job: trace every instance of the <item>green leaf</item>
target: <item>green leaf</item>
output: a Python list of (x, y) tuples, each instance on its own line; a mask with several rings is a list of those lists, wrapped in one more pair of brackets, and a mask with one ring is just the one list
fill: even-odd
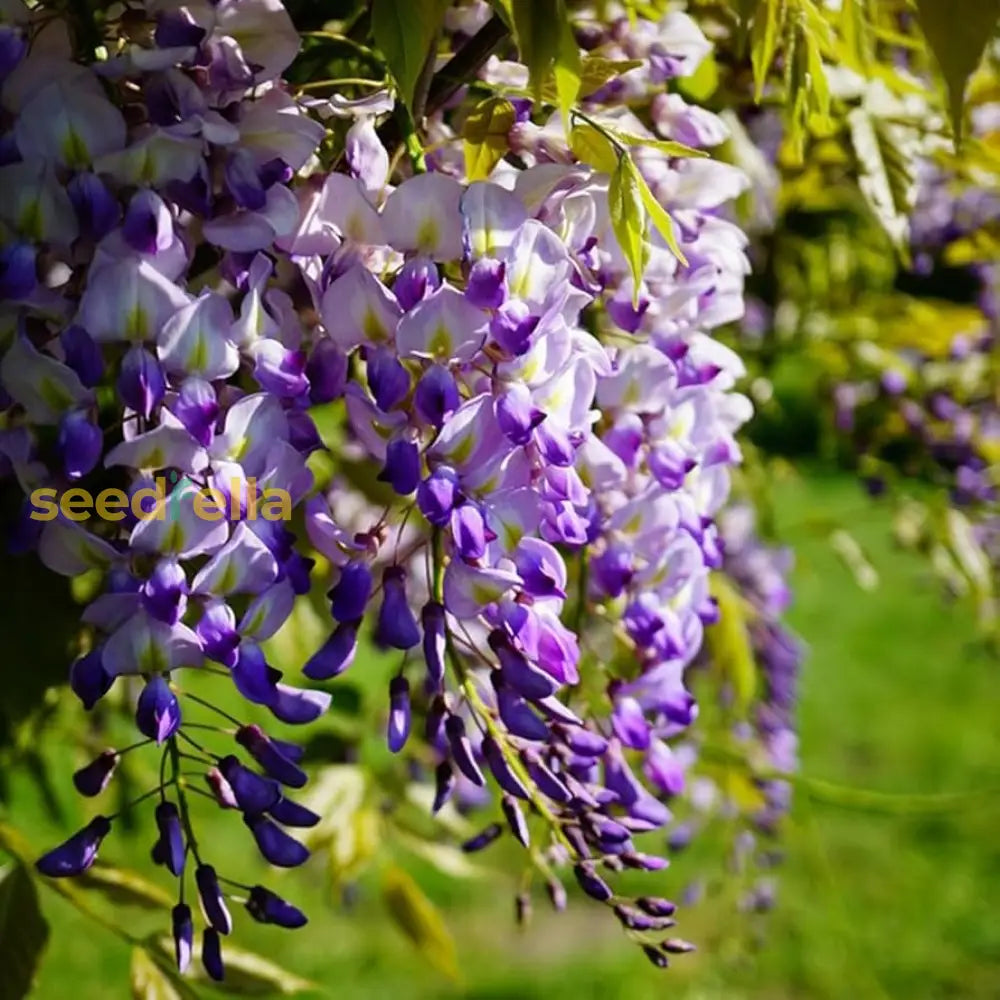
[(455, 944), (438, 910), (416, 883), (404, 870), (396, 866), (392, 866), (387, 869), (383, 878), (382, 891), (384, 900), (390, 915), (401, 930), (427, 960), (440, 971), (452, 979), (458, 978)]
[(747, 603), (726, 576), (720, 572), (712, 575), (711, 591), (718, 604), (719, 620), (706, 630), (706, 641), (711, 661), (731, 686), (735, 708), (742, 714), (746, 714), (753, 701), (757, 686), (757, 667), (747, 621)]
[(842, 0), (840, 16), (840, 35), (842, 39), (845, 56), (844, 62), (850, 67), (863, 74), (867, 73), (875, 58), (875, 37), (870, 18), (869, 0)]
[(641, 179), (635, 166), (628, 154), (622, 154), (612, 174), (608, 193), (610, 217), (614, 233), (631, 272), (633, 280), (633, 303), (637, 303), (646, 260), (646, 246), (645, 241), (646, 213), (641, 192)]
[(155, 960), (144, 947), (135, 947), (132, 952), (130, 971), (130, 983), (133, 1000), (197, 1000), (197, 995), (180, 977), (176, 972)]
[(860, 173), (858, 185), (869, 206), (904, 260), (908, 257), (909, 216), (915, 201), (915, 188), (912, 157), (902, 149), (894, 127), (870, 114), (865, 107), (856, 107), (848, 113), (847, 122), (852, 144)]
[(582, 96), (588, 96), (598, 90), (611, 80), (633, 69), (638, 68), (644, 65), (644, 61), (631, 59), (623, 60), (614, 60), (596, 55), (588, 55), (583, 58), (581, 69), (581, 85), (580, 92)]
[(508, 134), (516, 119), (516, 112), (512, 103), (504, 98), (494, 97), (486, 100), (477, 105), (466, 119), (463, 130), (465, 164), (467, 177), (470, 182), (487, 178), (497, 164), (508, 151)]
[(572, 128), (570, 135), (570, 147), (577, 159), (604, 173), (611, 174), (616, 170), (618, 163), (618, 154), (606, 136), (592, 126), (586, 123), (579, 123)]
[(582, 67), (580, 53), (569, 19), (564, 9), (560, 9), (560, 30), (558, 50), (555, 59), (553, 70), (559, 107), (563, 118), (564, 126), (568, 131), (570, 125), (570, 113), (582, 91)]
[(561, 46), (562, 30), (559, 19), (566, 20), (567, 16), (561, 0), (510, 0), (515, 38), (521, 60), (528, 68), (530, 81), (538, 97), (542, 96), (542, 88), (552, 69)]
[(130, 905), (154, 910), (171, 908), (175, 901), (173, 897), (159, 886), (148, 880), (137, 872), (98, 863), (76, 879), (77, 885), (83, 889), (98, 892), (115, 905)]
[(687, 260), (677, 240), (672, 218), (667, 211), (659, 202), (640, 173), (636, 171), (639, 182), (639, 190), (643, 205), (648, 213), (650, 221), (660, 234), (671, 251), (683, 266), (687, 266)]
[(27, 869), (19, 862), (0, 871), (0, 949), (3, 957), (0, 961), (0, 996), (5, 1000), (21, 1000), (29, 995), (49, 937), (48, 925), (39, 907), (36, 886)]
[(652, 149), (673, 157), (685, 157), (704, 158), (709, 155), (706, 151), (697, 149), (675, 141), (659, 139), (653, 136), (646, 136), (625, 132), (612, 127), (607, 127), (607, 131), (617, 140), (624, 145), (632, 147), (641, 146)]
[(961, 137), (966, 83), (978, 65), (988, 44), (995, 33), (1000, 15), (1000, 0), (917, 0), (917, 17), (926, 40), (936, 59), (947, 91), (951, 118), (956, 140)]
[[(271, 995), (290, 996), (309, 990), (317, 990), (317, 984), (297, 976), (261, 955), (235, 946), (226, 938), (222, 945), (222, 954), (225, 970), (225, 980), (221, 983), (216, 983), (207, 976), (200, 961), (200, 944), (195, 942), (190, 973), (191, 981), (200, 984), (211, 985), (213, 989), (226, 994), (242, 996), (264, 996)], [(164, 972), (162, 961), (173, 961), (173, 941), (169, 936), (161, 935), (151, 939), (150, 944), (154, 949), (157, 968)]]
[(755, 98), (757, 102), (761, 100), (768, 73), (773, 62), (783, 27), (785, 12), (785, 0), (761, 0), (754, 12), (751, 33), (751, 60), (754, 80)]
[(372, 13), (372, 30), (375, 43), (383, 56), (398, 86), (401, 97), (408, 107), (412, 106), (415, 88), (451, 0), (373, 0)]

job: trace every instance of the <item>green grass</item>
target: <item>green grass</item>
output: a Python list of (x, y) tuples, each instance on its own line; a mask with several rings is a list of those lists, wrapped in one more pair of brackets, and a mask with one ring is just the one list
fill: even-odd
[[(1000, 794), (934, 812), (894, 815), (821, 804), (799, 794), (787, 833), (777, 909), (763, 918), (737, 914), (730, 899), (711, 898), (683, 912), (681, 930), (701, 944), (698, 954), (679, 959), (669, 973), (658, 973), (619, 935), (616, 924), (602, 909), (578, 899), (558, 918), (539, 899), (533, 924), (523, 933), (512, 925), (513, 882), (503, 876), (483, 882), (449, 880), (425, 866), (411, 866), (437, 904), (457, 940), (463, 983), (449, 983), (415, 952), (384, 916), (373, 879), (362, 880), (359, 898), (350, 910), (328, 905), (331, 893), (320, 868), (273, 883), (309, 904), (314, 924), (297, 935), (241, 924), (237, 941), (324, 985), (318, 996), (403, 1000), (457, 997), (479, 1000), (643, 1000), (655, 997), (740, 1000), (893, 998), (985, 1000), (1000, 996)], [(777, 487), (779, 529), (798, 552), (792, 622), (811, 647), (803, 680), (801, 714), (803, 774), (886, 793), (958, 792), (1000, 788), (998, 664), (979, 650), (969, 609), (946, 605), (920, 560), (892, 549), (885, 511), (867, 506), (851, 480), (819, 475)], [(88, 923), (49, 891), (42, 901), (54, 933), (35, 993), (39, 1000), (103, 1000), (127, 996), (128, 947)], [(873, 593), (860, 592), (830, 548), (826, 523), (836, 517), (863, 543), (882, 578)], [(706, 864), (718, 866), (719, 845), (701, 844), (660, 877), (664, 893), (674, 895)], [(15, 774), (15, 822), (43, 838), (56, 830), (42, 815), (31, 781)], [(208, 824), (238, 866), (253, 866), (241, 836), (226, 836), (231, 816)], [(141, 865), (148, 835), (109, 845), (108, 858)], [(127, 919), (136, 931), (159, 926), (160, 915), (128, 912)], [(76, 810), (67, 781), (55, 789), (69, 811)]]

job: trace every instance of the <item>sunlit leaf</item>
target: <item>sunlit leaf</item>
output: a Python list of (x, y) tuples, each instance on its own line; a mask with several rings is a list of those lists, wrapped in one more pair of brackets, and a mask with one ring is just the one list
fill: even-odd
[(558, 50), (554, 62), (553, 73), (559, 106), (565, 126), (569, 128), (571, 110), (577, 101), (582, 89), (582, 68), (580, 52), (573, 31), (572, 26), (564, 8), (562, 7), (558, 24), (559, 36)]
[(455, 944), (440, 913), (408, 873), (396, 866), (391, 866), (385, 872), (382, 884), (383, 897), (390, 916), (404, 934), (433, 966), (452, 979), (457, 979), (458, 975)]
[(1000, 4), (995, 0), (916, 0), (917, 16), (926, 40), (938, 63), (947, 91), (953, 128), (957, 138), (961, 136), (966, 83), (978, 65), (985, 49), (996, 30), (1000, 12)]
[(773, 62), (783, 27), (786, 7), (785, 0), (761, 0), (754, 12), (751, 33), (751, 60), (753, 72), (756, 102), (761, 100), (768, 73)]
[(561, 0), (510, 0), (510, 5), (516, 42), (521, 61), (527, 66), (531, 83), (536, 93), (541, 96), (542, 87), (553, 68), (561, 43), (561, 32), (560, 19), (567, 19)]
[(49, 938), (48, 925), (40, 909), (35, 884), (27, 869), (21, 863), (15, 863), (0, 871), (0, 996), (5, 1000), (21, 1000), (29, 995)]
[(697, 149), (676, 141), (660, 139), (653, 136), (644, 136), (623, 131), (609, 126), (608, 131), (617, 140), (627, 147), (644, 147), (658, 151), (672, 157), (688, 157), (703, 158), (709, 155), (706, 151)]
[(401, 97), (408, 106), (412, 106), (415, 88), (425, 63), (429, 56), (431, 46), (441, 26), (445, 12), (450, 5), (450, 0), (374, 0), (372, 7), (372, 32), (377, 47), (383, 56), (398, 86)]
[(144, 947), (134, 947), (130, 967), (130, 983), (133, 1000), (197, 1000), (197, 995), (191, 987), (181, 979), (179, 975), (164, 964), (155, 960)]
[(604, 173), (612, 174), (618, 166), (618, 155), (611, 143), (603, 134), (587, 123), (579, 123), (572, 128), (570, 135), (570, 146), (577, 159)]
[(732, 690), (735, 709), (744, 714), (753, 702), (757, 687), (757, 667), (748, 625), (746, 601), (738, 592), (728, 578), (721, 572), (712, 575), (711, 591), (718, 604), (720, 619), (706, 630), (706, 642), (712, 664), (728, 682)]
[(624, 257), (629, 266), (633, 281), (633, 301), (638, 302), (639, 288), (646, 262), (646, 244), (644, 239), (646, 224), (646, 212), (641, 193), (641, 180), (637, 169), (628, 155), (621, 155), (611, 177), (608, 194), (610, 216), (613, 230)]
[(609, 59), (598, 55), (588, 54), (583, 59), (581, 69), (581, 83), (580, 92), (582, 96), (588, 96), (601, 88), (611, 80), (633, 69), (643, 66), (645, 62), (636, 59), (618, 60)]
[(173, 896), (137, 872), (98, 863), (76, 878), (77, 885), (85, 889), (99, 893), (115, 905), (131, 905), (149, 909), (160, 909), (172, 907), (175, 901)]
[(666, 244), (682, 265), (687, 265), (687, 260), (681, 249), (677, 239), (673, 221), (666, 209), (659, 202), (640, 173), (637, 171), (640, 196), (652, 224), (660, 234)]
[(474, 108), (466, 119), (463, 130), (465, 164), (467, 179), (473, 181), (486, 179), (508, 150), (508, 134), (516, 119), (516, 112), (512, 103), (504, 98), (494, 97), (483, 101)]

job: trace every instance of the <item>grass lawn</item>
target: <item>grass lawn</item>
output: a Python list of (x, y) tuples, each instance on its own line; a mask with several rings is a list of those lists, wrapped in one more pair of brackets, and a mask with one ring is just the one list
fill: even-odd
[[(670, 973), (658, 973), (621, 936), (611, 915), (578, 899), (558, 918), (539, 901), (530, 928), (518, 931), (512, 921), (512, 882), (449, 880), (425, 866), (412, 866), (421, 884), (440, 907), (457, 941), (463, 982), (454, 984), (435, 971), (389, 923), (371, 884), (363, 880), (351, 910), (332, 906), (320, 872), (271, 881), (309, 906), (314, 924), (300, 935), (248, 925), (241, 919), (237, 941), (324, 985), (319, 995), (365, 1000), (461, 997), (478, 1000), (643, 1000), (659, 996), (695, 1000), (875, 998), (986, 1000), (1000, 995), (1000, 792), (954, 805), (889, 814), (829, 805), (798, 794), (785, 846), (777, 910), (762, 918), (737, 914), (729, 900), (710, 899), (682, 913), (681, 931), (701, 944), (698, 954), (678, 959)], [(969, 609), (945, 605), (921, 561), (892, 549), (885, 512), (867, 505), (851, 479), (819, 475), (777, 487), (779, 528), (798, 552), (792, 622), (811, 647), (801, 695), (802, 770), (809, 777), (886, 792), (927, 793), (1000, 789), (1000, 665), (977, 648)], [(128, 947), (83, 920), (64, 902), (45, 890), (41, 900), (52, 925), (52, 939), (35, 994), (41, 1000), (111, 1000), (127, 996)], [(868, 594), (858, 589), (828, 544), (829, 518), (838, 518), (865, 547), (882, 580), (880, 588)], [(662, 878), (664, 893), (674, 896), (718, 848), (703, 844), (677, 858)], [(51, 833), (28, 781), (15, 775), (13, 819), (19, 827)], [(141, 865), (149, 835), (109, 843), (108, 859)], [(226, 836), (225, 851), (244, 858), (243, 837), (225, 816), (209, 827), (207, 837)], [(55, 789), (71, 815), (77, 809), (67, 780)], [(135, 913), (135, 926), (162, 924), (161, 914)]]

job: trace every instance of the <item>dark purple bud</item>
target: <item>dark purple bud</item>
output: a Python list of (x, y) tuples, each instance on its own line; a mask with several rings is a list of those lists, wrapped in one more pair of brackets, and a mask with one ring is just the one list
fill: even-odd
[(261, 816), (251, 816), (244, 814), (243, 821), (252, 832), (258, 848), (265, 859), (273, 865), (289, 868), (303, 864), (309, 858), (309, 851), (304, 845), (290, 836), (268, 818)]
[(465, 294), (466, 299), (475, 306), (485, 309), (497, 309), (506, 301), (507, 293), (505, 278), (506, 274), (506, 266), (505, 262), (490, 258), (481, 258), (474, 261), (470, 269)]
[(589, 826), (594, 836), (604, 844), (621, 844), (627, 842), (630, 838), (630, 831), (625, 827), (609, 817), (602, 816), (598, 814), (592, 814), (589, 818)]
[(696, 946), (692, 943), (682, 939), (674, 938), (664, 940), (660, 943), (660, 947), (665, 951), (672, 954), (684, 954), (692, 952), (696, 950)]
[(573, 796), (562, 780), (558, 777), (541, 761), (528, 761), (526, 766), (530, 776), (540, 791), (549, 798), (560, 803), (569, 803)]
[(421, 619), (423, 630), (422, 646), (427, 672), (427, 691), (440, 691), (443, 682), (445, 670), (446, 638), (446, 629), (445, 610), (441, 604), (431, 600), (422, 608)]
[(92, 387), (99, 383), (103, 375), (104, 363), (100, 348), (83, 327), (76, 325), (71, 325), (61, 332), (60, 341), (65, 357), (65, 363), (74, 370), (81, 382), (87, 387)]
[(444, 698), (440, 694), (432, 699), (425, 721), (425, 736), (428, 743), (436, 744), (440, 738), (442, 725), (448, 713), (447, 706)]
[(98, 242), (116, 227), (121, 215), (121, 209), (118, 201), (100, 178), (95, 173), (83, 172), (74, 175), (67, 184), (66, 189), (76, 214), (81, 235), (94, 242)]
[(608, 748), (608, 744), (605, 738), (582, 727), (560, 726), (557, 732), (572, 752), (580, 756), (596, 758), (602, 756)]
[(567, 896), (566, 891), (561, 882), (553, 879), (547, 882), (546, 889), (553, 907), (558, 912), (562, 912), (566, 909), (567, 903)]
[(204, 969), (208, 976), (215, 981), (220, 982), (224, 981), (225, 969), (221, 952), (221, 941), (217, 930), (209, 926), (203, 933), (201, 958)]
[(497, 672), (491, 672), (491, 679), (494, 683), (499, 714), (506, 727), (513, 735), (532, 741), (547, 741), (550, 735), (547, 725), (528, 705), (521, 697), (503, 684), (502, 679)]
[(669, 958), (654, 946), (644, 944), (641, 946), (643, 952), (653, 965), (658, 968), (664, 969), (669, 966)]
[(119, 758), (115, 750), (109, 749), (104, 751), (90, 763), (79, 769), (73, 774), (73, 782), (75, 787), (80, 794), (89, 797), (94, 797), (101, 793), (107, 785), (117, 766)]
[(524, 799), (530, 799), (529, 792), (510, 766), (498, 745), (491, 736), (485, 735), (482, 741), (482, 752), (487, 765), (502, 789), (517, 797)]
[(150, 576), (144, 583), (141, 591), (143, 606), (152, 617), (169, 625), (177, 624), (183, 616), (187, 607), (188, 582), (183, 568), (176, 559), (162, 559), (154, 568)]
[(192, 955), (193, 941), (193, 925), (191, 909), (186, 903), (178, 903), (172, 910), (172, 932), (174, 943), (175, 961), (179, 972), (184, 973), (189, 966)]
[(421, 638), (420, 631), (412, 611), (407, 601), (405, 586), (405, 570), (397, 566), (391, 566), (383, 572), (383, 598), (378, 617), (375, 634), (376, 640), (379, 644), (405, 651), (417, 645)]
[(501, 802), (501, 806), (504, 816), (513, 835), (525, 848), (530, 847), (530, 835), (524, 815), (516, 799), (509, 795), (503, 795)]
[(531, 337), (539, 321), (539, 317), (532, 315), (527, 305), (519, 300), (511, 300), (504, 303), (493, 316), (490, 325), (490, 334), (503, 351), (511, 356), (519, 356), (527, 352), (531, 344)]
[(574, 874), (580, 886), (586, 894), (601, 902), (605, 902), (611, 899), (613, 895), (612, 891), (606, 882), (597, 875), (592, 864), (586, 863), (579, 863), (574, 866)]
[(83, 411), (73, 410), (65, 413), (59, 425), (57, 445), (66, 475), (71, 479), (77, 479), (86, 475), (94, 469), (100, 460), (103, 448), (103, 435), (101, 429)]
[(286, 411), (286, 418), (288, 422), (289, 442), (301, 455), (307, 455), (314, 451), (322, 450), (324, 446), (315, 423), (306, 410), (296, 409)]
[(278, 783), (272, 779), (260, 775), (243, 766), (234, 755), (226, 755), (218, 764), (219, 770), (232, 789), (239, 808), (244, 812), (251, 814), (259, 814), (270, 810), (278, 801), (281, 795)]
[(409, 392), (410, 384), (410, 375), (392, 350), (384, 348), (374, 348), (369, 351), (367, 359), (367, 377), (369, 388), (378, 408), (386, 413), (404, 399)]
[(296, 596), (302, 596), (309, 593), (311, 589), (310, 573), (315, 565), (315, 560), (304, 556), (298, 552), (292, 552), (288, 558), (281, 564), (281, 572), (291, 585), (293, 591)]
[(466, 841), (461, 846), (461, 851), (468, 853), (473, 853), (481, 850), (493, 843), (502, 833), (502, 828), (499, 823), (494, 823), (486, 827), (483, 831)]
[(635, 900), (638, 907), (651, 916), (664, 917), (671, 917), (676, 911), (676, 905), (672, 902), (663, 898), (653, 897), (640, 897)]
[(506, 635), (501, 630), (493, 630), (487, 641), (498, 657), (502, 679), (507, 684), (524, 697), (533, 701), (548, 697), (558, 689), (558, 683), (552, 676), (531, 664), (518, 651), (514, 649)]
[(294, 763), (299, 765), (305, 756), (305, 748), (296, 743), (271, 737), (271, 741), (281, 754)]
[(142, 188), (131, 197), (122, 227), (122, 235), (129, 246), (138, 253), (157, 254), (169, 249), (174, 240), (174, 221), (164, 200), (154, 191), (149, 188)]
[(461, 400), (454, 377), (447, 369), (439, 365), (430, 365), (420, 378), (415, 388), (413, 401), (416, 412), (424, 422), (436, 428), (440, 428), (447, 417), (459, 407)]
[(22, 30), (12, 25), (2, 25), (0, 29), (0, 82), (4, 81), (6, 78), (21, 61), (28, 49), (28, 42)]
[(448, 761), (442, 761), (435, 769), (435, 794), (432, 806), (432, 813), (436, 814), (446, 803), (450, 798), (454, 790), (456, 782), (453, 768)]
[(138, 699), (136, 714), (136, 725), (143, 734), (161, 744), (175, 733), (181, 723), (181, 713), (179, 704), (168, 683), (161, 675), (155, 675), (146, 684)]
[(342, 567), (339, 579), (329, 593), (332, 615), (340, 622), (356, 622), (363, 617), (372, 589), (372, 574), (367, 564), (360, 561), (352, 561)]
[(281, 797), (278, 801), (269, 811), (270, 816), (278, 822), (286, 826), (298, 828), (309, 828), (317, 825), (320, 821), (321, 817), (310, 809), (294, 801)]
[(635, 870), (650, 871), (655, 871), (662, 870), (669, 866), (669, 860), (657, 856), (633, 851), (629, 851), (621, 855), (621, 859), (626, 866)]
[(220, 409), (215, 390), (211, 383), (198, 377), (190, 377), (183, 383), (171, 408), (173, 413), (189, 433), (203, 446), (209, 445), (213, 438)]
[(306, 373), (310, 386), (310, 399), (313, 404), (320, 404), (332, 401), (342, 396), (347, 381), (348, 367), (348, 358), (330, 339), (325, 338), (318, 341), (313, 349), (306, 366)]
[(12, 242), (0, 248), (0, 301), (13, 301), (25, 299), (31, 294), (37, 284), (36, 259), (36, 250), (32, 244), (21, 242)]
[(385, 463), (377, 478), (380, 481), (389, 483), (398, 495), (407, 496), (414, 492), (420, 483), (421, 468), (420, 453), (417, 443), (409, 437), (395, 437), (387, 444)]
[(229, 934), (232, 928), (232, 920), (219, 886), (218, 878), (214, 866), (204, 864), (198, 866), (195, 871), (195, 879), (203, 914), (207, 923), (216, 931), (222, 934)]
[(497, 536), (487, 526), (483, 510), (476, 503), (466, 502), (452, 511), (450, 522), (452, 538), (456, 549), (460, 557), (468, 561), (477, 561), (485, 556), (487, 543), (491, 541)]
[(411, 725), (411, 710), (409, 684), (406, 678), (402, 676), (396, 676), (390, 682), (390, 699), (389, 714), (387, 726), (387, 744), (390, 752), (397, 753), (402, 749), (408, 738)]
[(281, 897), (262, 886), (256, 885), (250, 891), (246, 907), (251, 916), (258, 922), (293, 929), (300, 928), (308, 922), (306, 915), (298, 908)]
[(452, 511), (459, 498), (460, 493), (458, 476), (451, 467), (441, 466), (433, 471), (429, 477), (420, 483), (417, 490), (417, 504), (427, 520), (434, 526), (441, 527), (449, 523)]
[(240, 637), (236, 627), (236, 621), (234, 613), (224, 601), (214, 601), (206, 606), (195, 630), (206, 656), (228, 667), (233, 667), (237, 662)]
[(96, 860), (101, 842), (111, 830), (111, 821), (103, 816), (96, 816), (90, 823), (59, 846), (48, 852), (36, 861), (36, 868), (40, 873), (49, 877), (69, 877), (78, 875), (90, 868)]
[(163, 864), (177, 878), (183, 873), (185, 861), (185, 842), (180, 818), (177, 807), (172, 802), (164, 801), (157, 805), (154, 815), (159, 835), (159, 841), (162, 846)]
[(163, 398), (166, 386), (163, 373), (157, 360), (139, 344), (130, 348), (123, 359), (117, 384), (118, 391), (121, 397), (128, 406), (148, 419)]
[(393, 291), (403, 311), (409, 311), (429, 294), (440, 286), (440, 278), (436, 263), (426, 257), (418, 256), (406, 262), (398, 274), (393, 286)]
[(531, 439), (532, 433), (545, 419), (545, 413), (533, 404), (529, 388), (520, 383), (515, 383), (496, 401), (496, 414), (498, 425), (505, 436), (514, 444), (520, 446), (526, 445)]
[(353, 661), (357, 646), (357, 622), (347, 622), (339, 624), (321, 647), (307, 662), (303, 668), (304, 675), (313, 680), (325, 680), (340, 675), (350, 667)]
[(217, 767), (211, 767), (205, 774), (205, 779), (214, 798), (221, 807), (227, 809), (238, 809), (239, 806), (232, 788), (222, 775)]
[(453, 761), (459, 769), (473, 784), (481, 787), (485, 785), (485, 778), (475, 759), (470, 742), (466, 734), (464, 722), (459, 716), (451, 715), (445, 720), (445, 731), (451, 752)]
[(111, 689), (114, 679), (104, 668), (101, 662), (101, 647), (97, 647), (75, 661), (69, 669), (69, 685), (88, 713)]

